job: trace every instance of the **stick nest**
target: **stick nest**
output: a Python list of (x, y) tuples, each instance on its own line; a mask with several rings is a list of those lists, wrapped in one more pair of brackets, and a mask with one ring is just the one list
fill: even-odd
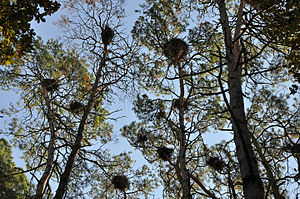
[(170, 159), (173, 152), (173, 149), (165, 147), (164, 145), (163, 147), (159, 147), (157, 150), (158, 155), (159, 157), (160, 158), (165, 161), (169, 161), (167, 160)]
[(57, 80), (55, 79), (43, 79), (41, 83), (44, 89), (45, 87), (46, 91), (51, 92), (58, 90), (59, 86), (59, 84)]
[(258, 10), (264, 10), (269, 8), (274, 5), (274, 1), (268, 0), (246, 0), (246, 3), (250, 4), (252, 7)]
[(108, 44), (112, 43), (112, 42), (114, 35), (114, 31), (108, 26), (107, 25), (104, 29), (103, 28), (101, 33), (102, 41), (104, 44), (104, 45), (108, 45)]
[(180, 62), (184, 61), (188, 52), (188, 46), (183, 40), (176, 38), (174, 38), (172, 39), (166, 43), (163, 47), (164, 54), (166, 57), (174, 62)]
[(299, 143), (297, 144), (287, 144), (286, 146), (282, 147), (283, 150), (289, 153), (300, 154), (300, 145)]
[(147, 135), (143, 134), (144, 133), (139, 133), (137, 136), (137, 142), (139, 143), (143, 143), (147, 141), (148, 140)]
[(218, 171), (222, 171), (225, 165), (225, 163), (217, 157), (209, 157), (207, 161), (206, 160), (207, 165), (208, 165), (213, 168), (213, 169)]
[(112, 183), (116, 189), (118, 189), (122, 191), (124, 191), (129, 188), (130, 183), (129, 182), (128, 178), (126, 176), (122, 175), (117, 175), (112, 178)]
[(69, 110), (73, 113), (76, 114), (80, 114), (84, 112), (84, 109), (85, 107), (82, 103), (75, 101), (71, 103), (70, 106)]

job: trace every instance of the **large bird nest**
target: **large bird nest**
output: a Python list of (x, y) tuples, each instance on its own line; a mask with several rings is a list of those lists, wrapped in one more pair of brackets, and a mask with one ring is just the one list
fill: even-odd
[(209, 157), (207, 161), (206, 160), (207, 165), (208, 165), (213, 168), (213, 169), (218, 171), (222, 171), (225, 165), (225, 163), (217, 157)]
[(85, 107), (82, 103), (75, 101), (71, 103), (69, 109), (72, 113), (76, 114), (80, 114), (84, 112)]
[[(174, 99), (173, 98), (172, 105), (174, 108), (179, 110), (180, 108), (180, 99), (178, 98), (179, 99)], [(184, 100), (184, 110), (187, 111), (191, 105), (191, 104), (188, 100), (187, 102), (184, 98), (185, 102)]]
[(122, 191), (124, 191), (129, 188), (130, 183), (127, 177), (123, 175), (117, 175), (112, 178), (112, 183), (116, 189), (118, 189)]
[(183, 40), (176, 38), (174, 38), (164, 44), (163, 49), (164, 55), (173, 62), (180, 62), (184, 61), (187, 55), (188, 51), (188, 46)]
[(274, 1), (272, 0), (246, 0), (246, 3), (250, 4), (252, 7), (258, 10), (265, 10), (269, 8), (274, 5)]
[(108, 45), (108, 44), (112, 43), (112, 42), (114, 35), (114, 31), (108, 26), (107, 25), (104, 29), (103, 28), (101, 33), (102, 41), (104, 44), (104, 45)]
[(170, 159), (173, 152), (173, 149), (165, 147), (164, 145), (163, 147), (159, 147), (157, 150), (157, 151), (159, 158), (160, 158), (165, 161), (168, 161)]
[(58, 90), (59, 86), (58, 80), (54, 79), (43, 79), (41, 83), (43, 88), (45, 88), (46, 91), (51, 92)]

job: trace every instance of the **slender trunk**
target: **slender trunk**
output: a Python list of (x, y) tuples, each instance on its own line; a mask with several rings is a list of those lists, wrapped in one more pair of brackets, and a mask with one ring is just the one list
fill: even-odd
[(105, 61), (107, 54), (107, 45), (105, 45), (104, 48), (104, 52), (103, 57), (101, 61), (100, 66), (97, 72), (95, 81), (92, 88), (92, 92), (82, 118), (79, 126), (78, 131), (75, 142), (72, 148), (72, 150), (67, 160), (66, 166), (64, 171), (60, 177), (60, 181), (58, 187), (56, 191), (56, 196), (55, 194), (54, 199), (62, 199), (66, 191), (67, 186), (69, 179), (73, 166), (74, 160), (75, 162), (76, 157), (80, 150), (81, 146), (81, 142), (83, 138), (83, 134), (85, 127), (85, 125), (89, 115), (94, 103), (98, 85), (102, 72), (103, 67), (105, 67)]
[(218, 6), (220, 14), (220, 19), (222, 26), (224, 36), (228, 66), (228, 84), (230, 100), (230, 107), (228, 107), (230, 110), (234, 134), (234, 139), (236, 147), (238, 160), (239, 162), (242, 180), (243, 180), (243, 191), (246, 199), (264, 199), (264, 190), (261, 178), (260, 177), (258, 168), (251, 142), (250, 132), (249, 131), (244, 110), (244, 104), (243, 99), (241, 77), (242, 67), (240, 59), (240, 51), (239, 38), (240, 29), (242, 18), (243, 0), (241, 0), (241, 3), (237, 19), (236, 30), (235, 28), (234, 42), (232, 39), (229, 23), (224, 0), (218, 0)]
[(179, 114), (180, 130), (180, 134), (178, 138), (180, 147), (179, 152), (179, 157), (180, 169), (182, 180), (181, 184), (182, 186), (183, 195), (182, 199), (191, 199), (192, 197), (190, 191), (190, 178), (189, 178), (186, 166), (186, 138), (185, 134), (184, 115), (185, 108), (184, 89), (184, 82), (182, 77), (183, 73), (181, 65), (178, 61), (177, 66), (178, 64), (179, 76), (180, 92), (179, 105), (180, 103), (179, 110)]
[(54, 146), (56, 138), (55, 136), (56, 133), (54, 125), (54, 115), (53, 111), (51, 107), (51, 103), (47, 92), (44, 87), (43, 92), (44, 98), (46, 102), (47, 112), (48, 113), (46, 113), (49, 125), (51, 135), (47, 151), (48, 155), (47, 160), (46, 167), (43, 174), (38, 182), (37, 188), (36, 190), (36, 194), (35, 198), (38, 199), (42, 199), (43, 195), (45, 191), (46, 186), (50, 177), (52, 169), (53, 169), (54, 155), (54, 150), (55, 152)]

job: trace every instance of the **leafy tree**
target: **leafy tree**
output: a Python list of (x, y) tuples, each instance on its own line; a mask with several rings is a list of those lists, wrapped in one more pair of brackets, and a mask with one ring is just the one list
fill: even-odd
[(20, 168), (16, 167), (14, 162), (13, 162), (11, 146), (4, 138), (1, 138), (0, 141), (0, 197), (3, 198), (18, 198), (16, 199), (26, 198), (30, 196), (30, 192), (29, 191), (30, 185), (28, 180), (26, 176), (22, 171), (24, 171)]
[(31, 50), (32, 50), (33, 39), (35, 35), (34, 30), (30, 27), (30, 23), (33, 19), (38, 22), (45, 22), (45, 16), (50, 15), (57, 11), (61, 5), (57, 1), (43, 0), (32, 1), (18, 0), (14, 1), (10, 0), (1, 0), (0, 3), (0, 25), (0, 34), (1, 38), (0, 43), (1, 47), (0, 58), (0, 65), (6, 64), (5, 65), (9, 64), (16, 58)]

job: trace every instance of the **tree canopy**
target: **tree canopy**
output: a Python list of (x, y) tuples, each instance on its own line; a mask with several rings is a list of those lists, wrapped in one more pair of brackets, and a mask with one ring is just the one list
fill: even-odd
[(30, 193), (29, 190), (30, 186), (29, 181), (24, 173), (22, 173), (23, 170), (15, 166), (15, 164), (13, 161), (12, 152), (12, 148), (8, 141), (1, 137), (0, 142), (0, 197), (3, 198), (12, 198), (21, 199), (26, 197), (30, 197)]
[[(161, 198), (234, 198), (258, 199), (269, 198), (294, 198), (299, 196), (300, 162), (300, 124), (298, 47), (299, 41), (298, 7), (296, 1), (216, 0), (191, 1), (175, 0), (147, 0), (135, 10), (138, 16), (132, 29), (124, 31), (123, 23), (126, 19), (124, 0), (95, 1), (71, 1), (62, 1), (65, 12), (58, 24), (64, 32), (64, 43), (52, 39), (44, 43), (41, 38), (34, 38), (31, 51), (18, 58), (12, 66), (0, 70), (2, 88), (17, 90), (21, 96), (19, 104), (2, 110), (2, 114), (11, 118), (7, 127), (1, 134), (13, 136), (12, 142), (23, 151), (27, 170), (32, 176), (30, 183), (37, 199), (45, 197), (54, 198), (149, 198), (156, 197), (157, 188), (163, 188)], [(127, 118), (127, 123), (119, 130), (113, 129), (112, 120), (119, 121), (114, 106), (120, 96), (129, 99), (125, 106), (131, 106), (137, 118)], [(113, 154), (105, 147), (121, 135), (127, 140), (132, 149), (139, 152), (147, 162), (136, 167), (133, 158), (134, 152), (127, 150), (119, 154)], [(117, 148), (125, 147), (114, 143)]]
[(6, 65), (11, 63), (16, 58), (22, 56), (25, 52), (29, 52), (32, 48), (33, 39), (35, 35), (35, 33), (30, 24), (34, 20), (38, 22), (38, 23), (46, 21), (45, 16), (51, 15), (59, 9), (60, 5), (57, 1), (45, 0), (14, 0), (16, 1), (8, 0), (1, 0), (0, 3), (0, 44), (1, 48), (0, 55), (0, 65)]

